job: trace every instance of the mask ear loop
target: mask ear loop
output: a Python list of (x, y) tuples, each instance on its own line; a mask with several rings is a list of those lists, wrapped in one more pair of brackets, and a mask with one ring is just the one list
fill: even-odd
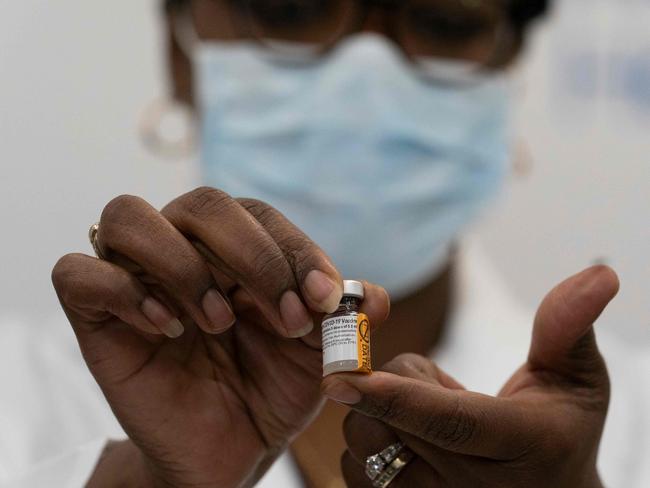
[(180, 49), (185, 56), (191, 61), (197, 46), (201, 42), (194, 26), (194, 25), (189, 8), (185, 7), (186, 8), (177, 9), (172, 12), (172, 34)]
[(529, 84), (525, 61), (517, 61), (510, 65), (507, 69), (513, 100), (510, 117), (513, 122), (512, 131), (511, 162), (511, 175), (517, 181), (522, 181), (528, 179), (534, 171), (537, 163), (537, 159), (526, 133), (522, 123), (522, 106), (527, 96)]
[[(171, 98), (167, 96), (157, 97), (148, 103), (141, 113), (138, 131), (140, 140), (146, 149), (157, 157), (168, 160), (182, 160), (188, 158), (196, 151), (198, 129), (193, 110), (188, 106)], [(191, 61), (196, 47), (200, 41), (193, 25), (189, 9), (184, 8), (172, 11), (172, 34), (183, 54)]]
[(519, 136), (515, 141), (513, 150), (512, 161), (512, 174), (519, 180), (527, 179), (531, 175), (535, 163), (533, 154), (527, 140), (523, 136)]

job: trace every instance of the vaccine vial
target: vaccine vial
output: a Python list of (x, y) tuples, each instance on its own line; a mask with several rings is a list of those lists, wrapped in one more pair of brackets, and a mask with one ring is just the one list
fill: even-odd
[(343, 296), (337, 310), (333, 313), (326, 316), (322, 323), (323, 363), (323, 377), (334, 373), (343, 372), (371, 373), (370, 336), (370, 326), (367, 316), (359, 311), (360, 305), (364, 298), (364, 290), (362, 282), (351, 280), (343, 280)]

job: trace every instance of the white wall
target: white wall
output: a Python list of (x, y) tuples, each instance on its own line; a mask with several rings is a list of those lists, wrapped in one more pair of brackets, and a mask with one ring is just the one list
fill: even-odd
[[(194, 185), (193, 169), (188, 164), (159, 161), (142, 151), (135, 132), (140, 109), (163, 92), (156, 0), (133, 2), (90, 2), (82, 0), (0, 0), (0, 310), (3, 314), (25, 316), (36, 320), (59, 312), (49, 279), (50, 269), (58, 257), (69, 251), (89, 251), (85, 233), (108, 200), (119, 193), (136, 193), (159, 205)], [(491, 254), (512, 283), (521, 299), (533, 305), (554, 282), (597, 259), (605, 258), (621, 272), (623, 293), (603, 319), (603, 326), (614, 328), (631, 338), (650, 338), (650, 267), (648, 261), (650, 190), (650, 40), (649, 0), (564, 0), (555, 22), (545, 29), (526, 71), (526, 94), (520, 115), (520, 134), (527, 142), (535, 159), (530, 175), (516, 179), (499, 209), (480, 230)]]
[(482, 234), (499, 266), (509, 279), (520, 297), (534, 306), (553, 283), (594, 261), (603, 260), (619, 271), (622, 284), (620, 295), (602, 318), (601, 326), (619, 331), (632, 340), (650, 340), (650, 103), (650, 0), (565, 0), (559, 2), (555, 18), (541, 30), (523, 76), (525, 93), (519, 113), (519, 136), (525, 142), (532, 157), (530, 175), (514, 178), (513, 185), (497, 213), (483, 227)]
[(0, 310), (4, 314), (46, 317), (59, 311), (48, 275), (58, 257), (70, 251), (89, 251), (86, 235), (89, 225), (97, 220), (102, 208), (112, 197), (122, 193), (140, 194), (159, 206), (189, 186), (189, 165), (155, 160), (139, 146), (136, 129), (140, 111), (150, 101), (163, 93), (157, 1), (90, 2), (83, 0), (23, 0), (18, 2), (0, 0), (0, 234)]

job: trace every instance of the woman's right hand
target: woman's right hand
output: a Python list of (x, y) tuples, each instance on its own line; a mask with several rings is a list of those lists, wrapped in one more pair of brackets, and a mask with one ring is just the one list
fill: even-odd
[[(53, 282), (62, 305), (72, 325), (87, 364), (131, 441), (108, 448), (89, 485), (93, 486), (136, 485), (140, 486), (229, 487), (253, 485), (288, 443), (316, 413), (322, 401), (319, 391), (321, 372), (320, 315), (335, 310), (342, 295), (342, 278), (323, 251), (281, 214), (261, 201), (233, 198), (217, 189), (201, 188), (176, 199), (159, 212), (138, 197), (121, 196), (106, 205), (100, 221), (97, 244), (105, 260), (73, 253), (60, 259), (53, 271)], [(388, 316), (388, 296), (382, 288), (367, 283), (364, 311), (376, 326)]]
[(596, 461), (609, 402), (610, 386), (606, 364), (598, 349), (593, 324), (619, 290), (619, 280), (614, 271), (604, 266), (594, 266), (564, 281), (549, 293), (537, 311), (527, 360), (511, 377), (496, 397), (469, 391), (427, 358), (411, 354), (400, 355), (384, 365), (383, 370), (370, 376), (344, 374), (328, 376), (323, 383), (326, 393), (333, 399), (349, 405), (356, 411), (347, 416), (344, 427), (348, 448), (341, 462), (348, 485), (357, 488), (371, 488), (373, 484), (365, 472), (365, 459), (398, 441), (404, 444), (416, 455), (403, 472), (390, 483), (391, 488), (432, 487), (449, 487), (602, 488)]

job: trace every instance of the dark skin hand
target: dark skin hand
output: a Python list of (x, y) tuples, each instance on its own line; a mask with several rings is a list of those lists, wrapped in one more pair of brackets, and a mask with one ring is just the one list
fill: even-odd
[[(130, 440), (107, 447), (88, 486), (240, 487), (253, 485), (290, 441), (316, 415), (322, 403), (319, 387), (322, 372), (319, 323), (323, 313), (335, 309), (341, 296), (341, 277), (325, 253), (274, 209), (256, 200), (234, 199), (217, 189), (200, 188), (175, 200), (159, 212), (138, 197), (120, 196), (104, 208), (97, 241), (105, 260), (77, 254), (62, 257), (53, 270), (53, 283), (79, 342), (85, 360)], [(365, 283), (366, 297), (363, 308), (376, 326), (388, 316), (388, 296), (382, 288)]]
[(615, 273), (607, 267), (599, 266), (587, 270), (565, 281), (548, 294), (537, 312), (528, 360), (510, 379), (496, 397), (470, 392), (426, 358), (413, 354), (401, 355), (386, 364), (382, 371), (366, 377), (347, 374), (328, 377), (323, 382), (324, 393), (334, 400), (350, 405), (353, 410), (346, 419), (344, 427), (348, 449), (341, 460), (347, 485), (360, 488), (372, 486), (364, 471), (364, 462), (367, 457), (398, 441), (404, 442), (417, 456), (391, 483), (391, 488), (421, 487), (526, 487), (591, 488), (602, 487), (596, 467), (597, 453), (609, 402), (609, 382), (605, 363), (598, 350), (592, 325), (618, 290), (619, 283)]

